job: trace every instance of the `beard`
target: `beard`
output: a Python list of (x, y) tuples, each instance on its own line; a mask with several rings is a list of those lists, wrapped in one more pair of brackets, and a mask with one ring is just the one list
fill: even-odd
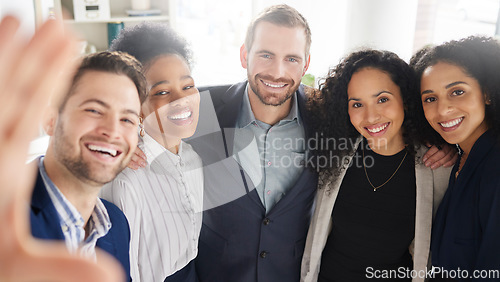
[[(55, 158), (66, 167), (66, 169), (72, 173), (75, 177), (84, 183), (96, 186), (102, 186), (111, 181), (125, 168), (128, 163), (128, 159), (123, 159), (115, 165), (111, 166), (98, 163), (92, 163), (91, 161), (85, 160), (82, 154), (82, 151), (74, 147), (65, 133), (63, 123), (60, 122), (53, 137), (54, 139), (54, 146)], [(80, 151), (80, 154), (72, 154), (72, 153)], [(122, 152), (122, 155), (126, 155), (127, 152)], [(124, 156), (116, 156), (120, 158)]]
[[(290, 79), (285, 79), (281, 78), (276, 80), (269, 77), (260, 76), (258, 73), (253, 80), (249, 79), (249, 84), (251, 89), (263, 104), (269, 106), (280, 106), (289, 100), (297, 90), (300, 84), (295, 82)], [(264, 90), (259, 89), (257, 82), (262, 79), (263, 80), (274, 81), (278, 83), (286, 83), (287, 85), (284, 90), (284, 95), (276, 93), (263, 94)]]

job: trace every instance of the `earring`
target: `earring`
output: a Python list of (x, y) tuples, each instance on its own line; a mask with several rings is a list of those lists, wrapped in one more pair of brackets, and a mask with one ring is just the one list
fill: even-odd
[(486, 105), (491, 105), (492, 102), (491, 99), (489, 99), (486, 101)]
[(141, 117), (139, 117), (139, 133), (141, 137), (144, 137), (145, 133), (144, 125), (143, 122), (143, 118)]

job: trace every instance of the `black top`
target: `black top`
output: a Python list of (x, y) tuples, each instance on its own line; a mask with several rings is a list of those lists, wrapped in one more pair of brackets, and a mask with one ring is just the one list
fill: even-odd
[[(363, 167), (362, 146), (365, 142), (360, 145), (343, 180), (335, 204), (332, 216), (333, 226), (322, 254), (321, 266), (319, 276), (319, 281), (373, 281), (375, 277), (384, 273), (374, 271), (383, 270), (395, 270), (397, 275), (398, 267), (405, 267), (404, 272), (412, 270), (412, 260), (408, 249), (414, 237), (415, 225), (416, 193), (416, 186), (414, 157), (407, 155), (400, 168), (391, 180), (375, 191), (368, 181)], [(372, 151), (365, 144), (364, 153), (368, 176), (375, 187), (387, 181), (396, 170), (405, 155), (406, 149), (392, 156), (379, 155)]]
[[(431, 242), (432, 264), (445, 270), (449, 273), (462, 274), (458, 278), (477, 276), (486, 278), (479, 281), (500, 281), (497, 276), (500, 266), (500, 171), (499, 167), (500, 153), (500, 143), (497, 135), (490, 129), (480, 136), (475, 142), (457, 179), (454, 178), (460, 161), (458, 160), (450, 175), (449, 185), (437, 211), (433, 224)], [(477, 281), (476, 279), (457, 279), (457, 281)]]

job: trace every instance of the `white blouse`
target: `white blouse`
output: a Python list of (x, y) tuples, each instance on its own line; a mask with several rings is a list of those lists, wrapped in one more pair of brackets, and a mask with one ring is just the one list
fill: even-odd
[(147, 167), (134, 170), (127, 168), (101, 190), (101, 197), (114, 203), (124, 212), (129, 222), (131, 231), (130, 259), (131, 263), (131, 276), (134, 281), (162, 281), (168, 276), (181, 269), (196, 257), (202, 218), (203, 192), (203, 171), (201, 159), (188, 143), (180, 142), (178, 156), (167, 150), (147, 134), (139, 142), (139, 146), (147, 156)]

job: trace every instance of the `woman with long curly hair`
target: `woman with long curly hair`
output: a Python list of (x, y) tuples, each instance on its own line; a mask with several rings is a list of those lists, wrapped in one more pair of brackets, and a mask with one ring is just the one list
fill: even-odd
[[(307, 239), (302, 268), (302, 280), (307, 281), (361, 281), (372, 278), (391, 277), (406, 281), (423, 281), (428, 261), (432, 215), (444, 192), (450, 169), (442, 168), (433, 170), (424, 165), (423, 156), (427, 152), (426, 141), (439, 142), (439, 138), (426, 123), (416, 88), (414, 73), (407, 63), (390, 51), (364, 50), (350, 54), (329, 72), (328, 77), (310, 103), (310, 110), (316, 121), (318, 137), (329, 141), (316, 151), (316, 159), (328, 159), (330, 162), (318, 162), (320, 172), (319, 187), (315, 211)], [(403, 271), (402, 275), (390, 276), (382, 275), (394, 275), (397, 271)]]
[[(466, 271), (471, 276), (479, 271), (496, 271), (497, 276), (500, 268), (500, 175), (498, 167), (500, 156), (500, 81), (497, 76), (500, 71), (500, 43), (492, 38), (472, 36), (461, 40), (448, 42), (421, 52), (419, 56), (412, 59), (412, 64), (420, 81), (420, 94), (426, 118), (432, 127), (450, 144), (458, 144), (460, 157), (452, 171), (448, 189), (437, 212), (432, 231), (432, 265), (450, 271), (462, 270), (462, 274)], [(447, 274), (441, 277), (448, 278)]]

